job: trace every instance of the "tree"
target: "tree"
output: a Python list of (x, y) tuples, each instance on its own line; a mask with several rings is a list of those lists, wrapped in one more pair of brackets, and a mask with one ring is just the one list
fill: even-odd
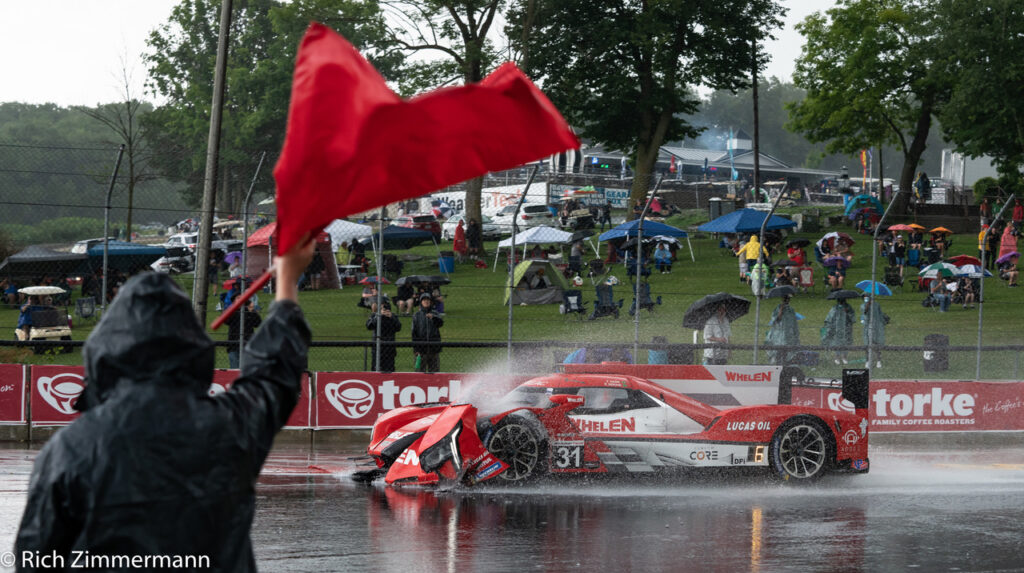
[[(785, 10), (772, 0), (655, 0), (640, 2), (622, 0), (540, 0), (519, 5), (510, 15), (510, 37), (521, 38), (520, 53), (527, 54), (527, 72), (543, 82), (545, 92), (586, 138), (634, 156), (635, 174), (631, 191), (631, 200), (645, 200), (661, 144), (667, 141), (696, 136), (702, 130), (685, 119), (697, 111), (700, 101), (694, 89), (701, 85), (733, 91), (748, 86), (755, 56), (754, 45), (761, 46), (769, 31), (779, 26)], [(762, 65), (768, 57), (759, 53), (756, 60)]]
[[(843, 0), (825, 15), (816, 12), (797, 27), (807, 41), (796, 64), (795, 83), (808, 92), (805, 100), (790, 106), (790, 126), (816, 142), (828, 142), (828, 151), (850, 153), (884, 143), (898, 144), (903, 154), (900, 189), (911, 189), (917, 167), (925, 150), (934, 114), (948, 98), (949, 80), (942, 67), (933, 64), (938, 52), (936, 17), (929, 3), (912, 0)], [(910, 194), (900, 194), (896, 208), (904, 210)]]
[(949, 100), (940, 116), (945, 137), (957, 145), (958, 150), (974, 157), (990, 155), (1003, 173), (1018, 173), (1024, 161), (1024, 103), (1019, 96), (1024, 86), (1024, 64), (1020, 57), (1024, 44), (1024, 5), (1014, 0), (978, 0), (971, 2), (941, 0), (939, 9), (945, 23), (943, 49), (950, 73), (958, 79)]
[[(390, 28), (391, 39), (408, 54), (430, 52), (443, 55), (441, 60), (413, 61), (405, 67), (399, 83), (400, 91), (407, 95), (459, 81), (468, 84), (479, 82), (494, 65), (499, 52), (488, 38), (496, 17), (504, 6), (504, 0), (397, 0), (384, 3), (396, 24)], [(468, 217), (481, 221), (481, 195), (483, 176), (467, 181), (465, 208)]]
[(127, 205), (126, 224), (124, 236), (126, 241), (131, 241), (132, 231), (132, 220), (135, 188), (139, 183), (153, 176), (150, 167), (150, 148), (143, 132), (142, 116), (152, 110), (152, 105), (136, 98), (132, 88), (132, 79), (126, 58), (122, 56), (119, 83), (123, 98), (121, 102), (99, 105), (94, 108), (79, 106), (74, 108), (100, 123), (112, 131), (116, 138), (115, 144), (124, 144), (126, 174), (123, 178), (127, 192)]
[[(262, 151), (279, 149), (284, 139), (294, 60), (301, 39), (310, 20), (318, 20), (338, 31), (359, 49), (388, 77), (401, 59), (388, 47), (383, 18), (377, 2), (354, 0), (298, 0), (287, 3), (270, 0), (248, 0), (237, 5), (232, 20), (219, 167), (218, 205), (221, 212), (237, 212), (252, 175), (256, 156)], [(187, 183), (186, 198), (193, 207), (198, 206), (202, 191), (219, 17), (219, 2), (211, 0), (183, 0), (173, 10), (168, 22), (151, 33), (147, 43), (151, 51), (146, 56), (150, 74), (149, 89), (168, 102), (147, 116), (147, 125), (152, 128), (152, 145), (162, 151), (153, 161), (163, 173)], [(269, 177), (262, 177), (261, 189), (269, 192), (274, 188)]]

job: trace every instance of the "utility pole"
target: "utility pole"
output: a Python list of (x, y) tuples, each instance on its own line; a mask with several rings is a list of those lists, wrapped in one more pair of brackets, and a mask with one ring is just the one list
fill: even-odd
[(202, 325), (206, 325), (206, 311), (208, 296), (208, 273), (217, 177), (218, 170), (219, 148), (228, 44), (231, 18), (232, 0), (222, 0), (220, 24), (212, 100), (201, 217), (201, 223), (196, 255), (193, 300), (194, 312)]
[(760, 202), (760, 177), (759, 154), (759, 111), (758, 76), (759, 68), (757, 54), (757, 44), (756, 41), (752, 43), (752, 90), (754, 131), (753, 138), (753, 164), (754, 168), (753, 177), (754, 193)]

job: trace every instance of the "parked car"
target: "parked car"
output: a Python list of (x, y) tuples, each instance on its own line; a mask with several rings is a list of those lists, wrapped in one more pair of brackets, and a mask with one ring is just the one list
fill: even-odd
[(188, 272), (194, 270), (194, 256), (188, 248), (184, 246), (179, 245), (177, 246), (166, 246), (167, 254), (156, 261), (150, 266), (154, 271), (173, 274), (178, 274)]
[(441, 225), (435, 216), (431, 214), (418, 213), (414, 214), (400, 216), (393, 220), (393, 225), (401, 227), (410, 228), (426, 231), (434, 234), (436, 239), (440, 239), (442, 235), (442, 230)]
[[(516, 226), (519, 231), (543, 225), (553, 226), (556, 222), (548, 206), (541, 204), (524, 204), (520, 210)], [(512, 218), (516, 210), (516, 205), (508, 205), (500, 210), (492, 219), (493, 223), (497, 225), (503, 234), (510, 234), (512, 230)]]
[[(449, 218), (442, 226), (442, 238), (447, 241), (453, 239), (459, 221), (463, 221), (464, 231), (468, 225), (465, 214), (458, 214)], [(499, 238), (501, 234), (501, 230), (499, 226), (493, 223), (490, 217), (483, 215), (481, 227), (483, 240), (491, 240)]]
[(165, 247), (182, 246), (188, 248), (193, 254), (196, 250), (199, 232), (191, 232), (189, 233), (180, 233), (170, 236), (164, 244)]
[(632, 376), (593, 374), (557, 374), (527, 380), (499, 401), (478, 412), (474, 404), (441, 402), (402, 407), (383, 414), (374, 423), (368, 453), (377, 466), (352, 475), (354, 480), (371, 480), (383, 476), (387, 484), (433, 484), (520, 483), (547, 475), (578, 479), (601, 473), (682, 473), (698, 470), (720, 472), (730, 468), (752, 468), (789, 482), (809, 482), (831, 472), (868, 473), (868, 397), (866, 376), (844, 378), (842, 396), (851, 402), (851, 411), (836, 411), (786, 404), (746, 406), (718, 409), (653, 382)]

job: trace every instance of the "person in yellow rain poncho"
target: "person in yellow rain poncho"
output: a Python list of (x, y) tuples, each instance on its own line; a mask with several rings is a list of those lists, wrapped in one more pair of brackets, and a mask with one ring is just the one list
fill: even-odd
[[(752, 234), (740, 253), (738, 255), (747, 259), (747, 267), (748, 271), (753, 270), (757, 262), (759, 250), (763, 252), (766, 261), (768, 258), (767, 250), (762, 247), (757, 236)], [(749, 273), (748, 275), (748, 283), (749, 281)]]

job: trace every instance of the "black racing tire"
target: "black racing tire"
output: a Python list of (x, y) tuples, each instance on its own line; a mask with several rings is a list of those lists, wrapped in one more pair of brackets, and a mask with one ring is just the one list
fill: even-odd
[(545, 438), (529, 420), (519, 416), (509, 416), (497, 423), (486, 447), (494, 455), (510, 467), (498, 476), (498, 481), (505, 483), (524, 483), (535, 479), (547, 472), (547, 446)]
[(799, 416), (791, 419), (782, 424), (772, 437), (769, 449), (769, 463), (773, 476), (786, 481), (809, 482), (816, 480), (826, 473), (830, 468), (834, 459), (835, 445), (831, 434), (819, 419), (807, 416)]

